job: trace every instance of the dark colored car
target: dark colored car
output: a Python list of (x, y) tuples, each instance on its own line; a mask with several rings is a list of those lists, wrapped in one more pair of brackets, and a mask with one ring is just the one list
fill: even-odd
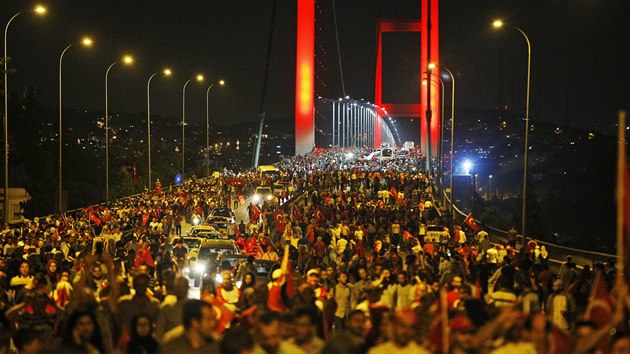
[[(248, 256), (244, 254), (233, 254), (231, 255), (225, 254), (217, 257), (212, 269), (210, 269), (208, 274), (212, 274), (216, 284), (222, 283), (222, 279), (221, 272), (225, 270), (232, 271), (234, 276), (236, 276), (236, 272), (240, 263), (246, 262)], [(280, 262), (267, 260), (255, 259), (254, 264), (256, 267), (256, 283), (266, 283), (270, 280), (271, 274), (274, 270), (280, 267)], [(240, 286), (240, 283), (235, 285)]]
[(229, 219), (233, 222), (235, 221), (235, 213), (232, 209), (224, 207), (218, 207), (220, 208), (215, 208), (210, 211), (209, 213), (209, 217), (216, 217), (216, 216), (228, 218)]
[(199, 248), (198, 249), (197, 257), (190, 259), (190, 266), (187, 272), (189, 278), (193, 279), (195, 288), (199, 286), (203, 277), (207, 274), (209, 274), (208, 269), (214, 265), (218, 256), (221, 255), (228, 255), (239, 254), (239, 248), (233, 240), (219, 239), (203, 239)]

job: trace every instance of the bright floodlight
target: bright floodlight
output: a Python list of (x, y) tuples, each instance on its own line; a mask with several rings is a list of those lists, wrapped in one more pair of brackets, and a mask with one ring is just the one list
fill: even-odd
[(503, 22), (500, 20), (495, 20), (493, 23), (493, 27), (497, 28), (501, 28), (503, 26)]
[(35, 8), (35, 12), (39, 14), (45, 14), (47, 10), (44, 6), (43, 6), (40, 5)]
[(472, 162), (469, 160), (465, 160), (462, 165), (462, 166), (464, 170), (464, 174), (470, 174), (470, 170), (472, 169)]
[(354, 156), (355, 155), (351, 152), (350, 152), (346, 154), (347, 159), (352, 159)]
[(422, 80), (422, 85), (427, 85), (427, 80), (425, 79)]
[(436, 64), (434, 63), (429, 63), (428, 65), (428, 69), (432, 70), (436, 68)]
[(225, 81), (224, 80), (220, 80), (219, 83), (221, 86), (225, 85)]
[(131, 56), (127, 55), (123, 57), (123, 61), (125, 64), (129, 64), (133, 63), (134, 59)]
[(204, 76), (200, 74), (199, 73), (196, 77), (196, 80), (200, 82), (204, 80)]
[(167, 76), (170, 76), (172, 73), (171, 69), (167, 68), (165, 70), (164, 68), (163, 74)]
[(93, 43), (92, 39), (88, 37), (84, 37), (86, 38), (83, 38), (81, 42), (82, 44), (83, 45), (87, 47), (91, 46)]

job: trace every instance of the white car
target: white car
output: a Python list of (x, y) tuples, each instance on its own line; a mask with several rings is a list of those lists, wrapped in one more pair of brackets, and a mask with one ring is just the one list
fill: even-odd
[(267, 186), (258, 186), (260, 187), (256, 187), (255, 193), (252, 197), (252, 201), (257, 204), (261, 204), (266, 200), (267, 202), (271, 202), (274, 198), (272, 188)]

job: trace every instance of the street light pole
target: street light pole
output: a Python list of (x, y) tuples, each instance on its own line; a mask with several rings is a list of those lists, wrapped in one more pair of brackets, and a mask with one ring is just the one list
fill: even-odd
[[(181, 166), (182, 182), (185, 177), (185, 94), (187, 85), (194, 79), (190, 79), (185, 82), (183, 87), (182, 94), (182, 159)], [(203, 76), (199, 74), (196, 76), (196, 80), (200, 82), (204, 80)]]
[(4, 81), (4, 114), (3, 119), (4, 141), (4, 207), (3, 207), (5, 223), (8, 223), (9, 219), (8, 174), (9, 145), (8, 140), (8, 64), (9, 58), (7, 52), (7, 38), (9, 27), (13, 20), (23, 13), (30, 12), (35, 12), (38, 14), (43, 14), (47, 11), (43, 6), (38, 6), (33, 10), (27, 10), (18, 12), (10, 18), (5, 27), (4, 36), (4, 52), (3, 59)]
[[(526, 221), (527, 181), (528, 158), (529, 142), (529, 112), (530, 92), (531, 70), (531, 43), (529, 38), (525, 32), (521, 28), (514, 26), (515, 29), (524, 37), (527, 47), (527, 77), (526, 96), (525, 119), (524, 152), (523, 169), (522, 205), (522, 220), (521, 231), (523, 244), (525, 243), (526, 233)], [(492, 25), (496, 28), (501, 28), (505, 24), (500, 20), (495, 20)]]
[(109, 204), (109, 126), (108, 97), (108, 79), (109, 73), (113, 66), (115, 66), (118, 62), (116, 61), (109, 66), (106, 72), (105, 79), (105, 141), (105, 174), (106, 196), (106, 203)]
[(70, 49), (74, 44), (70, 44), (63, 50), (60, 56), (59, 65), (59, 104), (58, 140), (58, 153), (59, 157), (58, 166), (58, 211), (61, 212), (63, 211), (62, 202), (63, 201), (62, 194), (62, 184), (63, 158), (62, 151), (63, 153), (62, 144), (62, 63), (64, 55), (68, 49)]
[[(105, 151), (105, 171), (106, 198), (106, 203), (109, 204), (109, 122), (108, 99), (108, 79), (110, 70), (119, 62), (115, 60), (108, 68), (105, 75)], [(131, 64), (134, 60), (129, 56), (125, 56), (122, 61), (126, 64)]]
[(455, 108), (454, 110), (455, 96), (455, 79), (453, 74), (451, 70), (445, 66), (441, 66), (449, 75), (451, 79), (452, 88), (451, 93), (451, 126), (450, 149), (450, 181), (449, 183), (451, 204), (451, 215), (453, 216), (454, 211), (453, 198), (453, 170), (454, 148), (454, 121), (454, 117)]
[[(148, 190), (151, 191), (152, 180), (151, 153), (151, 124), (150, 101), (150, 86), (151, 80), (160, 73), (158, 72), (152, 74), (149, 78), (147, 82), (147, 146), (148, 168)], [(162, 73), (166, 76), (170, 76), (172, 72), (167, 67)]]
[(526, 100), (525, 129), (525, 136), (524, 159), (523, 165), (524, 165), (523, 179), (522, 214), (522, 241), (525, 245), (526, 231), (526, 221), (527, 179), (528, 162), (529, 138), (529, 112), (530, 90), (531, 68), (531, 46), (529, 38), (523, 30), (518, 27), (514, 27), (524, 36), (527, 46), (528, 55), (527, 66), (527, 77)]
[[(212, 87), (213, 87), (215, 83), (213, 83), (207, 88), (206, 95), (206, 177), (209, 177), (209, 170), (210, 172), (209, 163), (209, 128), (209, 94)], [(217, 83), (222, 86), (225, 84), (225, 80), (221, 80)]]
[(182, 157), (181, 166), (182, 182), (184, 179), (185, 157), (185, 96), (186, 88), (188, 84), (193, 79), (188, 79), (185, 83), (183, 87), (182, 102)]
[[(58, 138), (58, 152), (59, 156), (58, 167), (58, 211), (63, 212), (62, 202), (63, 202), (62, 194), (63, 188), (62, 182), (63, 162), (63, 148), (62, 129), (63, 125), (62, 112), (62, 70), (63, 58), (65, 54), (75, 43), (72, 43), (65, 48), (62, 52), (60, 56), (59, 63), (59, 105)], [(89, 38), (84, 38), (81, 42), (81, 44), (87, 47), (92, 46), (92, 40)]]

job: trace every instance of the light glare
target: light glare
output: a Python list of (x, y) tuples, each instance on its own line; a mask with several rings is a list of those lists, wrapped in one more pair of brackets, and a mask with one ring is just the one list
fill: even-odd
[(163, 72), (165, 74), (163, 75), (170, 76), (172, 73), (171, 69), (167, 68), (166, 69), (165, 68)]
[(200, 74), (196, 76), (196, 80), (200, 82), (204, 80), (204, 76)]
[(92, 46), (93, 42), (91, 38), (87, 37), (85, 37), (81, 42), (83, 45), (88, 47)]
[(493, 23), (493, 27), (497, 28), (501, 28), (503, 26), (503, 22), (500, 20), (495, 20)]
[(43, 6), (40, 5), (35, 8), (35, 12), (39, 14), (45, 14), (47, 10), (44, 6)]
[(129, 64), (133, 63), (133, 59), (134, 60), (131, 56), (127, 55), (125, 57), (124, 55), (123, 61), (125, 64)]

